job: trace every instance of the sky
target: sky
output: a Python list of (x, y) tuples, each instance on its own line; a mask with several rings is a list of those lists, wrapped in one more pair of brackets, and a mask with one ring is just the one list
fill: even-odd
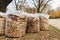
[(28, 0), (26, 1), (27, 3), (30, 7), (34, 7), (33, 2), (32, 0)]
[(60, 7), (60, 0), (53, 0), (52, 5), (51, 3), (52, 9), (57, 9), (55, 8)]

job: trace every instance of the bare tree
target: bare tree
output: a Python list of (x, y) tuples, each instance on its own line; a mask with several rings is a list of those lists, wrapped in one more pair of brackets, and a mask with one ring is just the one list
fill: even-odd
[[(52, 0), (32, 0), (35, 7), (38, 13), (46, 12), (44, 13), (46, 13), (48, 9), (48, 13), (49, 12), (49, 8), (46, 7), (49, 7), (48, 3)], [(17, 0), (19, 2), (17, 3), (16, 4), (16, 0), (15, 0), (16, 8), (18, 10), (24, 9), (24, 5), (26, 1), (27, 0)]]
[[(18, 10), (23, 9), (21, 8), (26, 1), (27, 0), (15, 0), (16, 10)], [(17, 2), (16, 3), (16, 1), (17, 1)]]
[(38, 13), (42, 13), (43, 11), (51, 0), (32, 0), (34, 4), (34, 5), (36, 8)]

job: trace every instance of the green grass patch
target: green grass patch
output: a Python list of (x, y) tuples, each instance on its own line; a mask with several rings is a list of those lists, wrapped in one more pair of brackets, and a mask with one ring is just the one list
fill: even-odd
[(50, 27), (59, 32), (60, 32), (60, 29), (57, 28), (51, 25), (49, 25)]

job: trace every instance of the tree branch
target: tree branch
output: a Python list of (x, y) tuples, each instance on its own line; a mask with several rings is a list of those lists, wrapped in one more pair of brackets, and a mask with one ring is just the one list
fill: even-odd
[(37, 8), (37, 6), (34, 0), (33, 1), (36, 8)]
[(40, 2), (40, 6), (43, 4), (44, 0), (43, 0), (41, 1)]
[(16, 10), (18, 10), (17, 6), (18, 8), (18, 6), (16, 2), (16, 0), (14, 0), (15, 2)]
[(48, 0), (44, 6), (43, 7), (41, 11), (42, 13), (43, 11), (47, 5), (49, 1), (50, 2), (52, 0)]

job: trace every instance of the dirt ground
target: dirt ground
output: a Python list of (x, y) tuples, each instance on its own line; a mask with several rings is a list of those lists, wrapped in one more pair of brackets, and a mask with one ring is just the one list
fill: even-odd
[[(50, 26), (48, 31), (41, 31), (38, 33), (28, 33), (21, 38), (21, 40), (60, 40), (60, 30), (57, 29), (51, 26)], [(0, 40), (5, 40), (5, 36), (0, 36)]]

